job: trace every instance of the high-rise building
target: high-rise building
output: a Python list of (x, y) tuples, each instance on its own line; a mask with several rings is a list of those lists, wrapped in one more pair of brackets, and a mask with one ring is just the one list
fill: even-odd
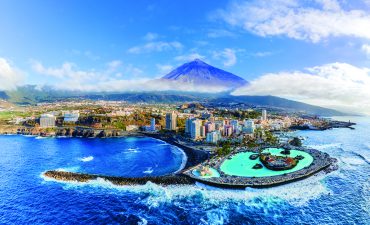
[(211, 132), (215, 130), (215, 123), (211, 122), (207, 122), (205, 125), (205, 132), (207, 133)]
[(253, 120), (249, 119), (247, 120), (245, 120), (244, 125), (244, 132), (246, 132), (248, 134), (253, 134), (255, 129), (255, 125)]
[(216, 143), (221, 140), (221, 135), (219, 131), (213, 131), (208, 133), (207, 132), (206, 141), (206, 142), (211, 143)]
[(191, 132), (191, 125), (193, 120), (196, 120), (193, 118), (188, 118), (186, 119), (185, 128), (185, 133), (190, 134)]
[(201, 121), (197, 119), (196, 119), (194, 120), (193, 120), (191, 124), (190, 131), (191, 138), (195, 140), (199, 138), (200, 137), (200, 133)]
[(155, 124), (156, 126), (156, 123), (155, 118), (151, 118), (150, 126), (150, 130), (153, 131), (157, 130), (156, 129)]
[(176, 130), (177, 124), (177, 115), (173, 112), (169, 113), (167, 113), (166, 116), (166, 129), (169, 130)]
[(206, 137), (206, 131), (205, 126), (200, 126), (200, 135), (202, 138)]
[(51, 127), (55, 127), (56, 117), (54, 115), (50, 114), (42, 114), (40, 118), (40, 127), (45, 128)]
[(231, 120), (230, 125), (232, 126), (233, 130), (234, 133), (239, 134), (240, 130), (240, 125), (238, 120)]
[(224, 128), (225, 136), (231, 136), (233, 133), (233, 127), (230, 125), (226, 125)]
[(267, 112), (264, 108), (262, 111), (262, 118), (260, 118), (264, 121), (268, 120), (267, 119)]

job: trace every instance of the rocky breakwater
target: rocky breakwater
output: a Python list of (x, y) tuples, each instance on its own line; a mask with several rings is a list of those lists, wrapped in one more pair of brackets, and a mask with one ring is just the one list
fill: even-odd
[(100, 175), (79, 173), (53, 170), (49, 170), (51, 171), (46, 171), (43, 175), (49, 178), (60, 181), (84, 182), (95, 180), (98, 178), (101, 178), (112, 183), (116, 185), (124, 186), (129, 185), (145, 185), (148, 181), (159, 185), (165, 186), (170, 185), (177, 185), (194, 184), (194, 181), (190, 178), (186, 176), (182, 175), (170, 175), (154, 177), (140, 177), (136, 178), (130, 177), (120, 177)]

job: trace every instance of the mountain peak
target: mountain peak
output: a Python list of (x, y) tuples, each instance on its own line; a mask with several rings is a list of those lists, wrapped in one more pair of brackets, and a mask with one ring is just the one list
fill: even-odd
[(205, 65), (209, 65), (200, 59), (198, 58), (197, 58), (192, 61), (188, 63), (196, 64)]
[(192, 61), (184, 64), (180, 66), (163, 77), (161, 79), (169, 80), (173, 80), (196, 85), (203, 86), (211, 86), (209, 85), (220, 87), (224, 87), (228, 89), (236, 88), (244, 85), (248, 83), (247, 81), (240, 77), (231, 73), (218, 68), (212, 66), (206, 63), (200, 59), (195, 59)]

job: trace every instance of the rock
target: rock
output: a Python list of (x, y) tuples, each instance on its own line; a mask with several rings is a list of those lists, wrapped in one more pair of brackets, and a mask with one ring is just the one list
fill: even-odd
[(260, 164), (258, 163), (256, 164), (251, 168), (256, 169), (261, 169), (264, 167)]
[(259, 154), (253, 154), (249, 156), (249, 159), (253, 160), (257, 160), (255, 159), (259, 158)]

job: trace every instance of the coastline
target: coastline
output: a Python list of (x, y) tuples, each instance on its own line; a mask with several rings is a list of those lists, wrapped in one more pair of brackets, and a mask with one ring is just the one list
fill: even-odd
[[(0, 135), (28, 135), (46, 137), (72, 137), (95, 138), (100, 138), (123, 137), (134, 137), (145, 136), (140, 133), (135, 131), (126, 131), (115, 129), (99, 129), (87, 127), (62, 127), (44, 128), (40, 128), (20, 126), (0, 126)], [(52, 128), (52, 131), (48, 130)]]
[(163, 137), (158, 134), (154, 133), (153, 133), (142, 132), (140, 133), (148, 137), (154, 138), (175, 146), (179, 148), (184, 152), (187, 157), (187, 161), (183, 169), (178, 172), (182, 173), (190, 168), (200, 164), (201, 163), (209, 159), (210, 155), (207, 152), (195, 149), (185, 145), (179, 143), (174, 140), (176, 139)]
[[(264, 188), (276, 186), (301, 180), (318, 173), (323, 170), (329, 172), (335, 169), (335, 159), (330, 157), (328, 154), (314, 149), (309, 149), (302, 147), (297, 149), (310, 152), (314, 156), (315, 160), (314, 163), (306, 168), (287, 174), (269, 177), (256, 177), (250, 178), (246, 177), (230, 176), (223, 173), (220, 178), (207, 178), (197, 177), (192, 174), (192, 171), (201, 165), (209, 163), (218, 168), (226, 158), (222, 160), (218, 160), (216, 164), (210, 160), (210, 156), (208, 152), (196, 149), (179, 143), (173, 138), (168, 138), (157, 133), (137, 132), (128, 132), (124, 135), (115, 137), (148, 137), (160, 140), (176, 147), (185, 154), (179, 169), (173, 173), (168, 175), (153, 177), (149, 176), (136, 178), (128, 177), (120, 177), (92, 174), (77, 173), (53, 170), (46, 171), (44, 175), (55, 180), (66, 181), (72, 181), (85, 182), (99, 178), (102, 178), (115, 184), (120, 185), (141, 185), (150, 182), (166, 186), (166, 185), (181, 184), (194, 184), (195, 182), (199, 182), (217, 187), (226, 188), (235, 188), (237, 189), (249, 187), (258, 188)], [(39, 135), (32, 135), (37, 137)], [(11, 134), (3, 134), (7, 135)]]

